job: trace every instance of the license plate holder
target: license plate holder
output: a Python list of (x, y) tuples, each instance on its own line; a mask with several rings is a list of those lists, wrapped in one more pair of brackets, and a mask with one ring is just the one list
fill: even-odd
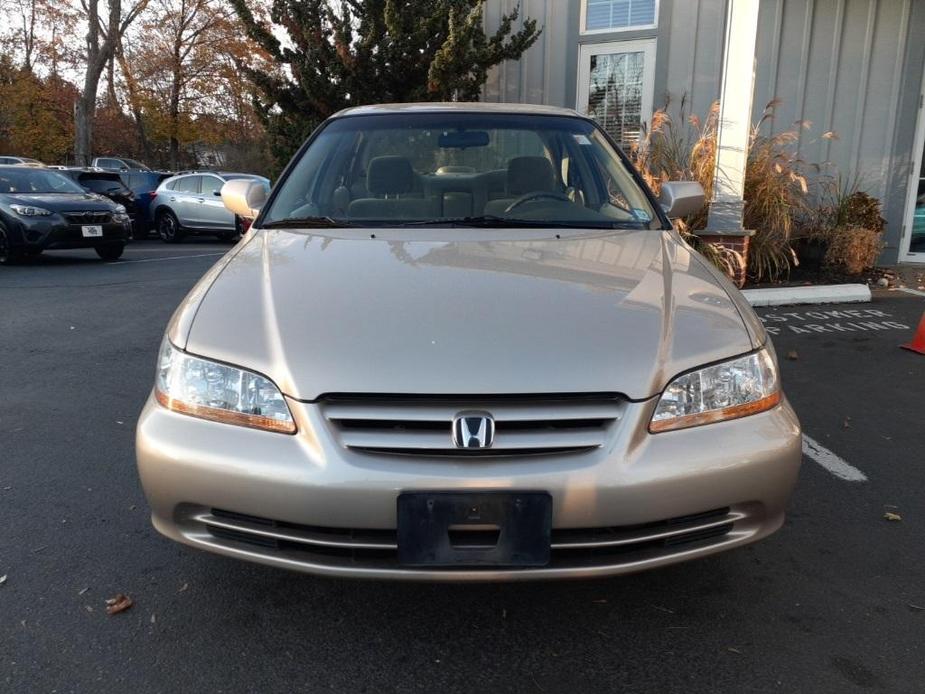
[(82, 236), (86, 238), (98, 238), (103, 236), (103, 230), (101, 225), (81, 225)]
[(552, 498), (547, 492), (506, 492), (407, 492), (399, 495), (397, 505), (398, 514), (397, 527), (399, 563), (408, 566), (457, 567), (537, 567), (549, 564), (552, 514)]

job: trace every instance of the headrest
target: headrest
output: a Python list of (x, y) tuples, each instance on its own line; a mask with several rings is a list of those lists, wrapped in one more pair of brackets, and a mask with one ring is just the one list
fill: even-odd
[(509, 161), (507, 173), (507, 191), (509, 195), (522, 195), (526, 193), (537, 191), (550, 192), (555, 191), (556, 180), (555, 172), (551, 163), (545, 156), (524, 156), (514, 158)]
[(455, 165), (446, 165), (438, 168), (435, 172), (436, 175), (463, 174), (470, 174), (475, 173), (475, 168), (471, 166)]
[(410, 162), (407, 158), (400, 156), (381, 156), (372, 159), (369, 163), (367, 174), (367, 188), (370, 193), (383, 195), (407, 193), (413, 189), (414, 173)]

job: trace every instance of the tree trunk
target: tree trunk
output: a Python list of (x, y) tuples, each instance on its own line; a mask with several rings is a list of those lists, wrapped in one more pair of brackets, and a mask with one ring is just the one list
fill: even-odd
[(180, 82), (181, 77), (179, 73), (179, 69), (175, 69), (174, 71), (169, 104), (169, 116), (170, 130), (169, 147), (170, 165), (172, 170), (179, 170), (179, 142), (178, 138), (179, 122)]
[(144, 115), (140, 103), (137, 84), (129, 63), (125, 56), (120, 43), (116, 51), (116, 56), (119, 62), (121, 70), (125, 79), (129, 105), (135, 122), (138, 135), (146, 163), (150, 163), (153, 158), (144, 120)]
[(75, 104), (75, 163), (79, 166), (89, 166), (92, 158), (91, 150), (92, 144), (93, 122), (95, 114), (96, 98), (96, 84), (93, 84), (92, 92), (88, 86)]

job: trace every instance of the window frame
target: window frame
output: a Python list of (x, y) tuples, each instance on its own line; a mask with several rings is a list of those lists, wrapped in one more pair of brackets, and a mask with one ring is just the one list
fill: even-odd
[(658, 27), (660, 4), (660, 0), (654, 0), (654, 23), (643, 25), (635, 25), (624, 27), (611, 27), (596, 29), (587, 29), (587, 8), (589, 0), (581, 0), (580, 7), (579, 34), (582, 36), (591, 36), (603, 34), (612, 34), (652, 30), (657, 29)]
[[(630, 40), (620, 40), (596, 43), (587, 43), (579, 45), (578, 73), (576, 93), (576, 111), (585, 116), (591, 118), (588, 112), (590, 90), (590, 60), (592, 56), (611, 53), (627, 53), (642, 52), (644, 57), (643, 93), (640, 109), (641, 123), (650, 124), (654, 109), (655, 67), (657, 51), (657, 41), (655, 37)], [(624, 143), (617, 143), (622, 148)], [(585, 72), (585, 65), (589, 66)]]

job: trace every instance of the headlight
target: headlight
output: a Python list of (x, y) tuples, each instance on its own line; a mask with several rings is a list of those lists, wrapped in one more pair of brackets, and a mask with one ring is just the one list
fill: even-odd
[(127, 211), (124, 205), (120, 204), (117, 204), (115, 209), (115, 213), (121, 215), (125, 215)]
[(777, 366), (771, 353), (766, 348), (757, 352), (722, 363), (710, 366), (678, 376), (663, 391), (649, 426), (650, 432), (656, 433), (742, 417), (770, 409), (780, 402), (781, 396)]
[(47, 216), (52, 214), (52, 212), (46, 209), (37, 207), (17, 204), (11, 204), (10, 208), (19, 215), (28, 217), (35, 216)]
[(279, 389), (265, 377), (249, 371), (191, 356), (175, 348), (165, 338), (159, 354), (155, 395), (158, 402), (167, 409), (210, 420), (289, 434), (295, 433), (296, 427), (288, 407)]

